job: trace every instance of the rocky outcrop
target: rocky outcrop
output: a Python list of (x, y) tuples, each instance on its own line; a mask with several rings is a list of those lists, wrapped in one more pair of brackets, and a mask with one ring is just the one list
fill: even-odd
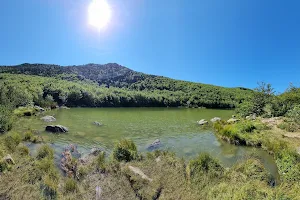
[(58, 133), (64, 133), (68, 132), (68, 128), (61, 125), (49, 125), (47, 126), (46, 126), (45, 130), (49, 132)]
[(149, 150), (157, 149), (161, 144), (160, 140), (158, 139), (155, 140), (155, 141), (150, 144), (147, 148)]
[(204, 120), (206, 119), (202, 119), (196, 123), (200, 124), (198, 125), (203, 125), (208, 124), (208, 121)]
[(52, 116), (45, 116), (41, 118), (39, 118), (45, 122), (53, 122), (57, 120)]
[(220, 119), (222, 118), (217, 117), (215, 117), (210, 120), (213, 124), (214, 123), (222, 120)]
[(101, 126), (103, 125), (99, 122), (96, 121), (92, 123), (97, 126)]

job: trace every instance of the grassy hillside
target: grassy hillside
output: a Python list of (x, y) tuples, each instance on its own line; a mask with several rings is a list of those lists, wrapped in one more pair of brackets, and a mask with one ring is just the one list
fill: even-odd
[[(149, 75), (134, 71), (117, 64), (111, 64), (101, 65), (91, 64), (79, 66), (68, 66), (64, 67), (56, 65), (32, 64), (23, 64), (16, 66), (4, 66), (0, 67), (1, 79), (1, 86), (3, 91), (10, 91), (15, 86), (22, 88), (28, 96), (35, 96), (28, 98), (37, 104), (45, 99), (45, 97), (53, 98), (58, 104), (65, 104), (71, 106), (85, 106), (96, 107), (107, 106), (169, 106), (173, 107), (178, 106), (217, 108), (233, 108), (244, 100), (249, 98), (253, 92), (250, 90), (242, 88), (227, 88), (204, 84), (181, 81), (159, 76)], [(18, 89), (14, 89), (13, 93), (18, 93)], [(8, 74), (19, 74), (18, 76)]]

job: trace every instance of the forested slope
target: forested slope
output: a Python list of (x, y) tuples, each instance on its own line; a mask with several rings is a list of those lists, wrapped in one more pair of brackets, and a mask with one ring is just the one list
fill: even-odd
[(112, 106), (168, 106), (172, 107), (183, 106), (196, 107), (219, 108), (232, 108), (251, 96), (253, 91), (243, 88), (227, 88), (210, 85), (177, 80), (159, 76), (150, 75), (134, 71), (130, 69), (116, 64), (112, 63), (103, 65), (91, 64), (79, 66), (65, 66), (38, 64), (24, 64), (16, 66), (0, 66), (1, 77), (0, 88), (3, 94), (7, 92), (14, 94), (27, 95), (29, 101), (39, 104), (44, 101), (53, 99), (56, 103), (71, 106), (105, 107)]

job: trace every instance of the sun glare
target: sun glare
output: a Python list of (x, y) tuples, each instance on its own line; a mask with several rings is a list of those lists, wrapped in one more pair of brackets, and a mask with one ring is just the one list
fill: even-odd
[(111, 17), (111, 10), (109, 5), (106, 0), (92, 0), (88, 8), (88, 18), (89, 24), (100, 30), (106, 27), (110, 21)]

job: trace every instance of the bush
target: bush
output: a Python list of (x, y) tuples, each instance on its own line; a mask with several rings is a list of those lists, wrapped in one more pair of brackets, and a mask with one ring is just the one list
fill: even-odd
[(264, 181), (270, 181), (270, 174), (266, 171), (264, 167), (259, 160), (255, 159), (249, 159), (242, 163), (241, 163), (234, 167), (234, 171), (243, 173), (248, 179)]
[(79, 179), (77, 180), (82, 180), (88, 173), (88, 168), (84, 166), (80, 166), (76, 172), (76, 177)]
[(29, 130), (25, 132), (24, 135), (24, 141), (31, 141), (32, 138), (33, 140), (33, 134), (31, 130)]
[(0, 105), (0, 133), (1, 133), (11, 130), (13, 121), (12, 109), (10, 109), (10, 107), (2, 105)]
[(27, 146), (23, 145), (17, 147), (17, 151), (18, 151), (20, 155), (25, 156), (29, 155), (29, 148)]
[(15, 149), (21, 141), (21, 135), (17, 133), (12, 133), (12, 134), (5, 137), (4, 142), (6, 146), (9, 150), (14, 151)]
[(118, 161), (123, 161), (128, 162), (137, 158), (137, 150), (136, 146), (133, 141), (124, 139), (125, 140), (120, 141), (115, 147), (113, 151), (113, 158), (117, 160)]
[(57, 174), (46, 174), (48, 175), (44, 176), (43, 181), (44, 190), (43, 190), (45, 198), (46, 196), (48, 200), (49, 196), (50, 198), (51, 199), (55, 199), (57, 195), (58, 184), (59, 178)]
[(104, 172), (105, 172), (106, 167), (105, 164), (105, 152), (101, 151), (103, 152), (100, 152), (96, 159), (96, 164), (99, 171)]
[(46, 158), (51, 158), (51, 160), (54, 156), (54, 150), (48, 145), (42, 145), (38, 150), (37, 155), (37, 159), (42, 159), (48, 157)]
[(298, 124), (300, 124), (300, 105), (295, 106), (293, 109), (292, 109), (287, 112), (286, 116), (288, 117), (294, 122)]
[(187, 167), (187, 177), (190, 179), (199, 178), (203, 175), (207, 175), (212, 178), (220, 176), (223, 173), (224, 169), (220, 164), (219, 161), (216, 160), (206, 153), (201, 153), (197, 158), (190, 161)]
[(78, 190), (77, 183), (74, 179), (70, 178), (68, 178), (65, 183), (65, 188), (64, 186), (65, 193), (77, 192), (76, 191)]

